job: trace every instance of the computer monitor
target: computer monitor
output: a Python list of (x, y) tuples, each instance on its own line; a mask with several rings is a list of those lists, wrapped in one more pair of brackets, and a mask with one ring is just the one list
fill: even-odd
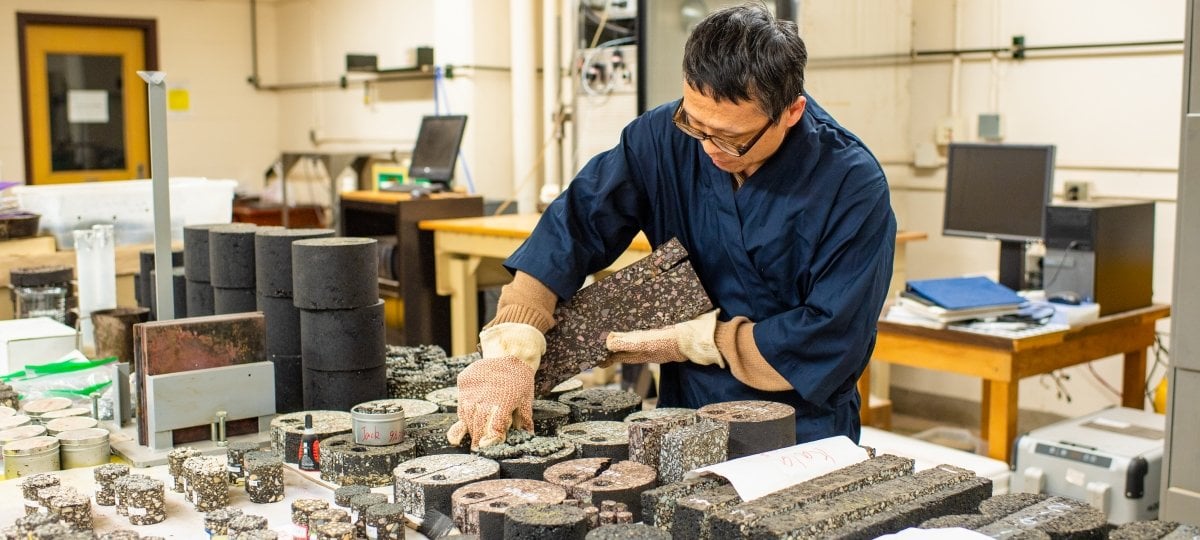
[(443, 116), (427, 116), (423, 118), (411, 159), (409, 177), (413, 179), (424, 179), (430, 182), (448, 187), (453, 177), (456, 162), (467, 119), (466, 115), (445, 115)]
[(1000, 282), (1016, 291), (1025, 288), (1024, 255), (1026, 243), (1042, 240), (1046, 209), (1052, 189), (1055, 158), (1055, 145), (953, 143), (949, 146), (943, 229), (943, 235), (1001, 240)]

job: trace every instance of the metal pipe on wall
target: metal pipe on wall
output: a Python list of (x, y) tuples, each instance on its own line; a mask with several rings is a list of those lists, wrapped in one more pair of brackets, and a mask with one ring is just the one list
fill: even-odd
[(533, 0), (513, 0), (510, 5), (510, 41), (512, 62), (511, 94), (512, 110), (513, 190), (519, 213), (530, 213), (536, 211), (536, 195), (539, 189), (535, 182), (527, 181), (536, 166), (537, 144), (536, 54), (536, 34), (532, 25), (537, 16)]
[(561, 79), (559, 67), (561, 63), (560, 50), (562, 19), (559, 10), (559, 0), (541, 0), (542, 8), (542, 128), (545, 150), (542, 162), (543, 172), (543, 187), (539, 192), (539, 203), (543, 194), (549, 196), (558, 192), (562, 185), (560, 177), (562, 150), (562, 140), (556, 116), (561, 94)]

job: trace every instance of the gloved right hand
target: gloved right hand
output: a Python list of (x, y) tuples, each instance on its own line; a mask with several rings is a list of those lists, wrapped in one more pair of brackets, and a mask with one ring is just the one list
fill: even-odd
[(480, 338), (483, 359), (471, 363), (458, 377), (458, 420), (447, 433), (447, 440), (457, 446), (468, 433), (471, 437), (473, 450), (505, 442), (510, 425), (528, 431), (533, 431), (532, 406), (534, 391), (534, 376), (546, 347), (544, 335), (536, 328), (526, 323), (500, 323), (481, 331)]

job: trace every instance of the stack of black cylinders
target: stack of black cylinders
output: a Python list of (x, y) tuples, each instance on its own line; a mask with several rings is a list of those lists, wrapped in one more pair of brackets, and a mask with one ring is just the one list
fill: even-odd
[(209, 262), (213, 292), (214, 313), (218, 315), (256, 311), (255, 233), (258, 227), (250, 223), (234, 223), (210, 228), (209, 233)]
[(377, 240), (347, 237), (300, 240), (292, 243), (294, 305), (301, 310), (300, 315), (303, 397), (305, 409), (347, 411), (356, 404), (387, 397), (385, 360), (386, 356), (384, 302), (379, 298)]
[(276, 412), (287, 413), (303, 410), (303, 393), (300, 324), (300, 311), (293, 303), (292, 243), (298, 240), (333, 237), (335, 231), (331, 229), (289, 229), (273, 227), (259, 227), (255, 234), (255, 251), (256, 295), (257, 309), (264, 313), (266, 329), (266, 356), (274, 364)]
[(184, 236), (184, 253), (186, 300), (186, 317), (208, 316), (215, 314), (213, 290), (211, 283), (209, 237), (209, 230), (225, 224), (198, 224), (185, 226), (183, 230)]
[[(139, 272), (135, 285), (135, 299), (139, 307), (150, 308), (150, 320), (158, 320), (156, 301), (154, 248), (147, 248), (139, 251)], [(174, 249), (171, 255), (172, 266), (175, 318), (181, 318), (186, 316), (186, 289), (183, 269), (184, 261), (184, 249)]]

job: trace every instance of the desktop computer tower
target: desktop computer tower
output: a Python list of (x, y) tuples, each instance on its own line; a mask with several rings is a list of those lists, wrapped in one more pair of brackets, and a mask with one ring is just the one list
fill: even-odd
[(1043, 262), (1043, 285), (1048, 296), (1068, 293), (1081, 300), (1099, 303), (1101, 316), (1152, 304), (1152, 283), (1154, 228), (1154, 202), (1067, 202), (1047, 206), (1045, 236), (1046, 253)]

